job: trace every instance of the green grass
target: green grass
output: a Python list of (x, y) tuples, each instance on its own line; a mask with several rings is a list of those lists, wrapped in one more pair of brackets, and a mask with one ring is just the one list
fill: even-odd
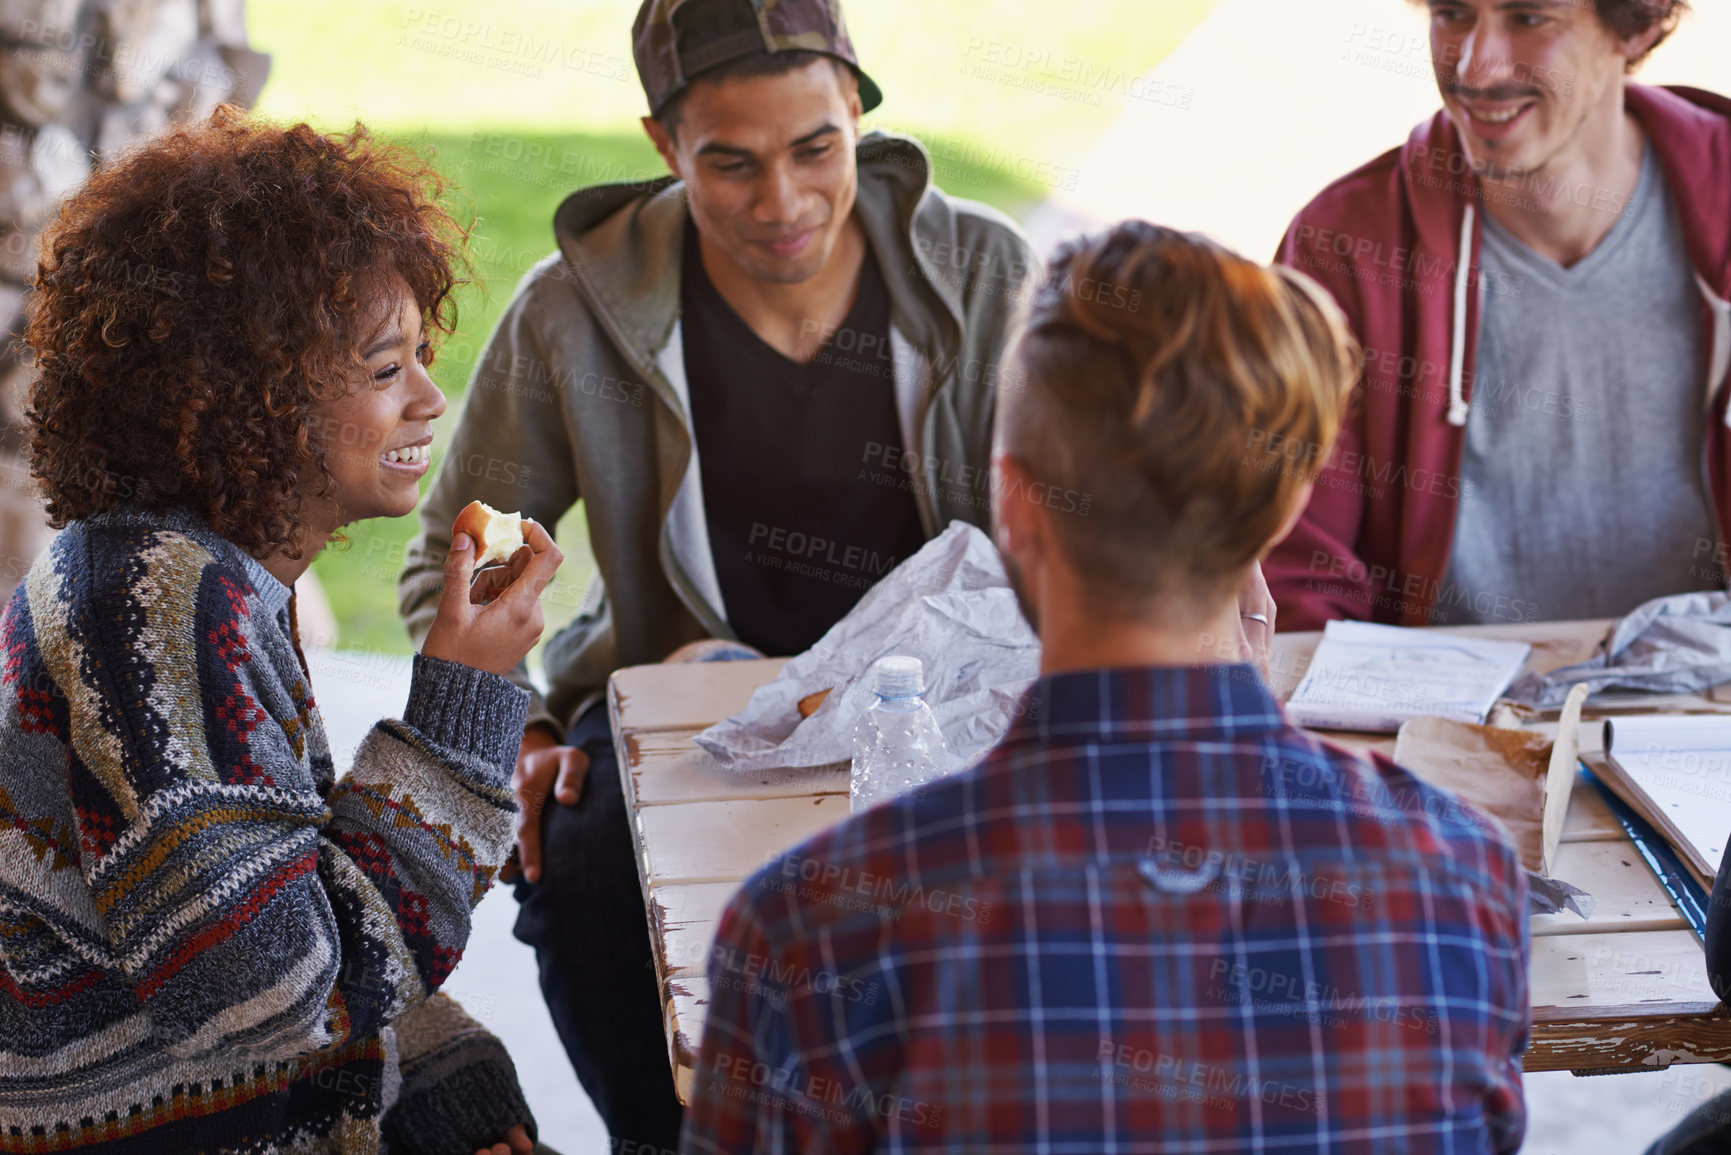
[[(442, 430), (448, 436), (476, 357), (520, 277), (553, 248), (550, 215), (569, 190), (589, 184), (661, 174), (663, 169), (637, 124), (644, 100), (630, 60), (630, 28), (638, 0), (455, 0), (411, 5), (385, 0), (254, 0), (246, 6), (251, 40), (274, 60), (258, 111), (276, 120), (302, 119), (333, 129), (363, 118), (382, 138), (431, 152), (453, 187), (452, 204), (462, 218), (477, 220), (472, 244), (480, 282), (461, 291), (459, 329), (442, 351), (433, 374), (452, 402)], [(1128, 80), (1144, 73), (1181, 41), (1217, 0), (1093, 0), (1081, 6), (1035, 0), (853, 0), (848, 13), (860, 59), (887, 94), (867, 125), (913, 132), (932, 148), (939, 186), (1020, 217), (1072, 177), (1094, 141), (1130, 100)], [(325, 551), (315, 566), (338, 618), (341, 646), (407, 653), (410, 645), (396, 613), (395, 578), (417, 521), (410, 517), (351, 526), (349, 546)], [(545, 599), (550, 627), (574, 614), (593, 566), (580, 507), (556, 529), (567, 563)]]

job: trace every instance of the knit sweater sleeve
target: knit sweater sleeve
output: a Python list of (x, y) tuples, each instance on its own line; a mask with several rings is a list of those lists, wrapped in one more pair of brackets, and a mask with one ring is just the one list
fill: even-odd
[(29, 601), (38, 643), (67, 703), (70, 774), (81, 839), (81, 860), (111, 973), (130, 986), (155, 1044), (187, 1058), (219, 1051), (262, 1059), (287, 1058), (371, 1034), (440, 985), (462, 953), (472, 908), (491, 883), (511, 844), (514, 812), (507, 777), (527, 707), (527, 694), (494, 674), (418, 657), (405, 716), (380, 722), (361, 745), (351, 771), (333, 789), (310, 691), (292, 647), (238, 570), (190, 539), (161, 534), (131, 556), (73, 558), (34, 579)]
[(396, 1103), (383, 1119), (382, 1130), (391, 1151), (430, 1155), (467, 1155), (500, 1142), (512, 1126), (522, 1125), (531, 1139), (537, 1138), (537, 1125), (522, 1092), (516, 1069), (503, 1043), (442, 991), (407, 1013), (395, 1024), (402, 1084)]

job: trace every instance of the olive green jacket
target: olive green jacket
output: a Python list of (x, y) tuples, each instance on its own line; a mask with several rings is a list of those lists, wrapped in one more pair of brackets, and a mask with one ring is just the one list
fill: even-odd
[[(420, 516), (422, 531), (408, 549), (399, 583), (400, 611), (418, 645), (434, 618), (455, 514), (472, 499), (522, 513), (550, 527), (581, 499), (598, 572), (572, 622), (550, 639), (544, 655), (549, 690), (530, 715), (565, 728), (598, 696), (613, 669), (659, 661), (687, 641), (732, 637), (709, 548), (689, 407), (680, 326), (680, 280), (687, 205), (684, 184), (667, 177), (655, 183), (600, 185), (573, 193), (555, 213), (557, 249), (524, 277), (476, 367), (456, 429)], [(1016, 225), (993, 209), (945, 195), (932, 186), (930, 157), (915, 140), (874, 132), (859, 143), (857, 214), (890, 290), (893, 370), (908, 478), (929, 537), (957, 518), (983, 526), (989, 518), (988, 467), (995, 394), (1018, 384), (1002, 364), (1025, 295), (1039, 275), (1037, 259)]]

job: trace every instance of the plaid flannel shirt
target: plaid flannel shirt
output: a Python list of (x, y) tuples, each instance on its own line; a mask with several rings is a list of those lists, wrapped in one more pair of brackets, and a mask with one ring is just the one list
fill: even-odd
[(1037, 682), (1006, 739), (976, 767), (848, 820), (773, 861), (737, 893), (721, 921), (709, 966), (711, 1004), (682, 1145), (687, 1152), (963, 1151), (968, 1152), (1515, 1151), (1524, 1133), (1520, 1060), (1528, 1038), (1526, 880), (1517, 856), (1484, 816), (1384, 760), (1364, 761), (1293, 729), (1252, 668), (1238, 667), (1072, 672)]

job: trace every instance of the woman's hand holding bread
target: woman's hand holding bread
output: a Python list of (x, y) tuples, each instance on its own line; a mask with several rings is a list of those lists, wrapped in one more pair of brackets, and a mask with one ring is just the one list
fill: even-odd
[(492, 517), (474, 521), (476, 502), (458, 516), (444, 570), (444, 590), (436, 616), (422, 648), (422, 654), (504, 675), (514, 669), (539, 639), (545, 626), (539, 597), (562, 562), (562, 554), (545, 528), (529, 519), (521, 521), (522, 543), (506, 563), (474, 577), (479, 558), (498, 552), (488, 548), (501, 522), (508, 520), (482, 507)]

